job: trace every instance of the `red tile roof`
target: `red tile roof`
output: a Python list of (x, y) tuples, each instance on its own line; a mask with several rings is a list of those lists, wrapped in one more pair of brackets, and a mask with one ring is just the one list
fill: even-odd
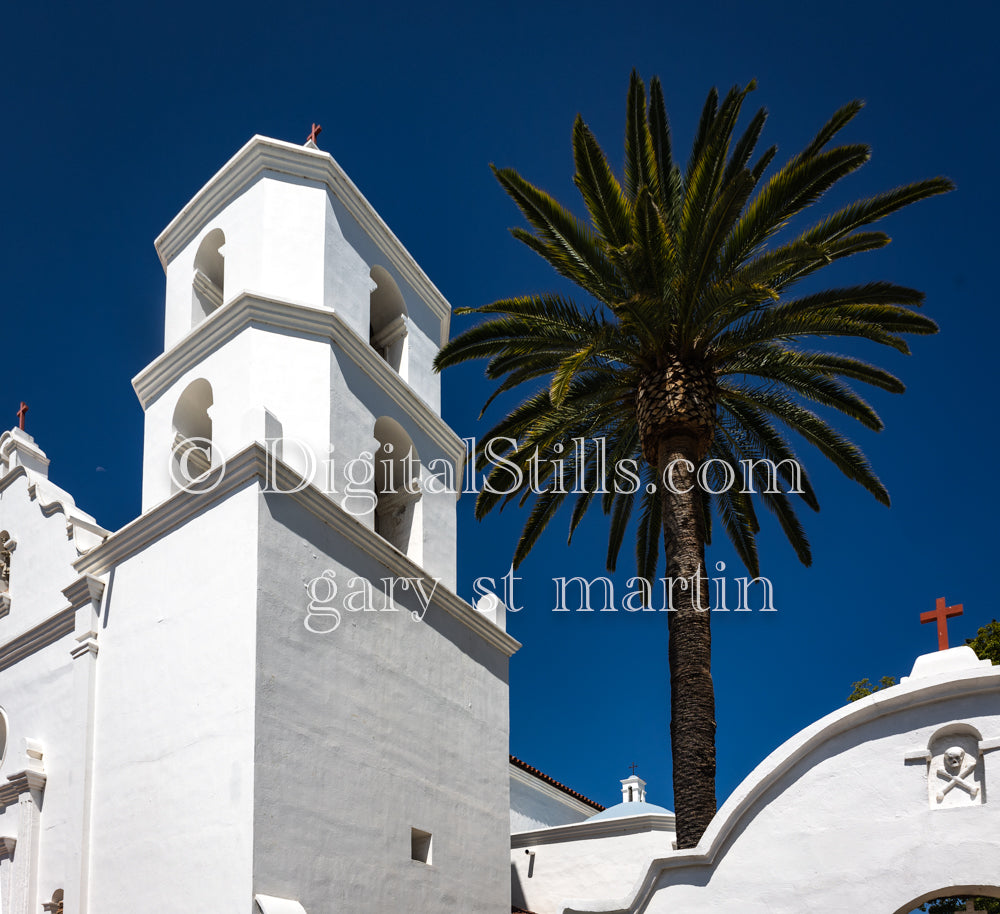
[[(509, 758), (511, 763), (530, 774), (551, 785), (563, 791), (578, 800), (592, 807), (597, 811), (603, 811), (605, 807), (575, 791), (514, 756), (510, 754)], [(513, 909), (516, 911), (520, 909)]]

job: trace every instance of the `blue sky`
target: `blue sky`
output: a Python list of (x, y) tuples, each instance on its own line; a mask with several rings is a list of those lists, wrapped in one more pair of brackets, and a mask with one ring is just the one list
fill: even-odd
[[(924, 177), (945, 173), (959, 190), (903, 212), (886, 223), (893, 245), (828, 277), (833, 283), (887, 279), (922, 289), (941, 334), (914, 341), (911, 357), (865, 350), (908, 383), (905, 395), (870, 394), (887, 425), (880, 435), (842, 425), (867, 452), (894, 499), (888, 510), (801, 446), (800, 453), (818, 489), (822, 513), (805, 517), (816, 561), (803, 569), (771, 524), (761, 534), (762, 572), (774, 582), (776, 613), (716, 614), (714, 625), (720, 800), (766, 755), (801, 727), (842, 704), (854, 679), (907, 674), (915, 656), (936, 646), (933, 629), (917, 620), (942, 595), (967, 611), (950, 625), (955, 639), (967, 637), (995, 616), (992, 460), (998, 437), (991, 400), (998, 316), (988, 277), (995, 254), (996, 183), (991, 176), (997, 142), (992, 41), (1000, 18), (991, 4), (857, 3), (670, 4), (509, 3), (502, 6), (413, 4), (40, 4), (6, 10), (0, 70), (6, 88), (3, 174), (0, 426), (12, 426), (20, 399), (30, 403), (29, 429), (52, 458), (52, 476), (107, 527), (118, 528), (138, 512), (142, 414), (129, 381), (161, 348), (163, 275), (151, 241), (200, 186), (254, 133), (302, 142), (314, 120), (325, 127), (320, 138), (454, 306), (479, 304), (510, 295), (564, 287), (540, 260), (508, 236), (519, 216), (489, 172), (489, 162), (512, 166), (574, 208), (570, 129), (580, 111), (616, 163), (620, 163), (628, 72), (660, 76), (682, 160), (708, 88), (759, 80), (751, 101), (771, 111), (764, 139), (792, 155), (838, 105), (858, 96), (868, 103), (844, 137), (873, 145), (873, 159), (830, 204)], [(619, 780), (635, 762), (654, 802), (671, 805), (665, 616), (553, 612), (552, 576), (602, 573), (606, 522), (596, 513), (565, 548), (565, 518), (558, 519), (519, 572), (524, 609), (508, 625), (524, 646), (511, 663), (511, 751), (604, 804), (617, 802)], [(505, 573), (523, 515), (511, 510), (477, 524), (469, 496), (460, 501), (460, 592), (470, 598), (473, 577)], [(481, 435), (489, 425), (475, 418), (490, 389), (477, 365), (444, 375), (444, 415), (461, 435)], [(740, 571), (731, 550), (717, 543), (708, 556)], [(633, 572), (628, 559), (620, 564), (619, 583)]]

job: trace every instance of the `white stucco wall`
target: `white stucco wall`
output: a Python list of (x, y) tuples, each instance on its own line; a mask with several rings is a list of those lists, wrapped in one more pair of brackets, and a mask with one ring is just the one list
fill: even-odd
[[(286, 496), (262, 496), (256, 734), (254, 877), (256, 893), (299, 899), (309, 913), (341, 910), (374, 914), (390, 911), (508, 914), (509, 906), (507, 751), (507, 657), (432, 604), (421, 622), (409, 615), (422, 606), (400, 590), (396, 612), (385, 612), (377, 590), (379, 611), (343, 613), (339, 627), (325, 635), (306, 630), (307, 582), (331, 570), (344, 594), (354, 574), (373, 580), (401, 575), (399, 569), (383, 565), (356, 543), (348, 543)], [(430, 866), (410, 859), (411, 827), (433, 834)]]
[(100, 634), (94, 758), (91, 909), (97, 913), (131, 910), (137, 899), (181, 910), (242, 910), (239, 900), (252, 898), (253, 749), (257, 571), (257, 493), (255, 488), (239, 491), (159, 535), (109, 571), (104, 624)]
[(642, 875), (650, 860), (671, 853), (675, 836), (672, 816), (641, 816), (518, 833), (513, 836), (511, 853), (512, 902), (537, 914), (557, 911), (567, 897), (611, 896), (628, 893)]

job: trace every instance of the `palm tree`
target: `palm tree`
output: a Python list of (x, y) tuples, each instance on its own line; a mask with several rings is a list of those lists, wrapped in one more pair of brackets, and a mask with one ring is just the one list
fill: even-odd
[[(666, 576), (687, 583), (676, 591), (668, 626), (674, 797), (679, 848), (695, 846), (716, 811), (714, 694), (710, 668), (710, 615), (699, 598), (713, 513), (752, 575), (759, 576), (756, 502), (771, 510), (803, 564), (812, 561), (808, 542), (790, 497), (766, 479), (770, 460), (787, 486), (795, 481), (795, 454), (786, 433), (792, 429), (885, 505), (890, 497), (860, 450), (805, 404), (831, 407), (874, 430), (883, 426), (875, 412), (844, 380), (858, 381), (895, 393), (904, 389), (897, 377), (860, 359), (804, 347), (810, 337), (857, 337), (909, 352), (902, 335), (936, 333), (936, 323), (914, 311), (924, 297), (913, 289), (881, 281), (791, 297), (795, 284), (839, 259), (886, 246), (889, 236), (865, 227), (913, 202), (952, 189), (950, 180), (934, 177), (851, 203), (792, 237), (785, 225), (870, 158), (867, 145), (829, 146), (836, 134), (860, 111), (859, 101), (840, 108), (805, 148), (765, 180), (776, 147), (753, 159), (767, 114), (759, 109), (739, 136), (735, 132), (742, 105), (754, 84), (707, 96), (686, 170), (675, 164), (662, 89), (654, 77), (648, 99), (643, 81), (633, 71), (627, 96), (624, 179), (619, 182), (591, 131), (578, 115), (572, 132), (576, 182), (590, 219), (584, 222), (510, 168), (493, 171), (531, 226), (512, 233), (583, 290), (584, 302), (542, 293), (456, 311), (490, 316), (447, 343), (436, 358), (436, 369), (487, 357), (486, 377), (500, 382), (485, 407), (503, 392), (544, 379), (544, 383), (490, 430), (494, 451), (523, 470), (522, 484), (511, 492), (509, 470), (480, 453), (479, 469), (489, 471), (476, 503), (477, 518), (514, 500), (533, 503), (515, 551), (514, 564), (521, 563), (566, 498), (573, 495), (570, 537), (596, 496), (611, 520), (607, 564), (612, 571), (634, 513), (639, 576), (654, 580), (662, 531)], [(601, 486), (601, 468), (634, 460), (642, 486)], [(756, 497), (725, 481), (750, 459)], [(801, 475), (801, 499), (815, 511), (820, 505), (805, 473)], [(606, 450), (569, 444), (578, 438), (604, 440)], [(561, 465), (563, 478), (584, 481), (570, 489), (556, 476)]]

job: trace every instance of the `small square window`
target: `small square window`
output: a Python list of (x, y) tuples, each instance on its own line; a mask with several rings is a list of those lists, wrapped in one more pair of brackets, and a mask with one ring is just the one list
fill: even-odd
[(411, 828), (411, 857), (413, 860), (427, 864), (431, 864), (432, 860), (432, 834), (415, 828)]

